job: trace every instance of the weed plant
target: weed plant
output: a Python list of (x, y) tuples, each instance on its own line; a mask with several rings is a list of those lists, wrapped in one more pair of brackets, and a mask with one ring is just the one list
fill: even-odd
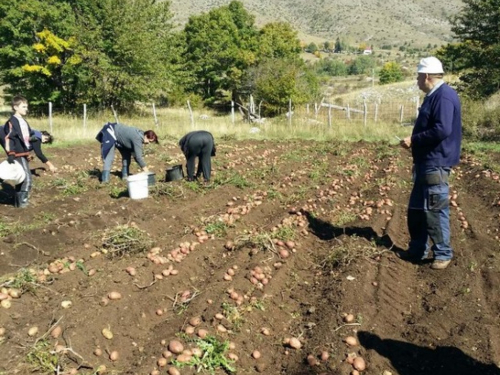
[(226, 357), (229, 347), (229, 341), (219, 341), (217, 337), (209, 335), (202, 339), (198, 338), (194, 339), (194, 343), (200, 348), (203, 354), (199, 357), (193, 356), (189, 362), (180, 362), (176, 360), (172, 360), (172, 364), (180, 368), (189, 366), (190, 367), (195, 367), (197, 372), (203, 371), (207, 371), (211, 374), (215, 374), (218, 369), (222, 369), (230, 373), (236, 372), (236, 368), (234, 366), (234, 362)]
[(43, 374), (53, 374), (60, 373), (61, 367), (61, 359), (59, 355), (53, 351), (53, 346), (48, 339), (42, 339), (37, 341), (33, 347), (29, 351), (26, 357), (28, 364), (33, 368), (33, 372), (37, 372)]
[(33, 291), (38, 284), (37, 278), (34, 272), (26, 268), (22, 268), (15, 273), (16, 274), (3, 276), (0, 280), (0, 286), (18, 289), (23, 293), (27, 291)]
[(146, 232), (136, 227), (128, 225), (119, 225), (113, 228), (106, 229), (102, 235), (102, 246), (106, 251), (108, 255), (112, 257), (138, 253), (148, 250), (152, 245), (152, 240)]

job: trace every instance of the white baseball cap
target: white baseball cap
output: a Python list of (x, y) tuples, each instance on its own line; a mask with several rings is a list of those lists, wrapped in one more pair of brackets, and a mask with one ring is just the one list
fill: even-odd
[(420, 61), (417, 68), (417, 73), (439, 74), (444, 74), (444, 72), (441, 61), (435, 57), (428, 57), (420, 60)]

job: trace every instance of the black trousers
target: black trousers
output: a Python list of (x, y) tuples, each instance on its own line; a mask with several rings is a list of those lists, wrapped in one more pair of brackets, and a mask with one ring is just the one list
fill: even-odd
[(198, 166), (196, 174), (198, 178), (202, 173), (205, 181), (209, 181), (211, 176), (211, 156), (214, 145), (213, 138), (209, 132), (198, 132), (189, 137), (186, 147), (187, 153), (185, 154), (187, 162), (187, 171), (188, 179), (192, 180), (194, 178), (195, 160), (198, 156)]

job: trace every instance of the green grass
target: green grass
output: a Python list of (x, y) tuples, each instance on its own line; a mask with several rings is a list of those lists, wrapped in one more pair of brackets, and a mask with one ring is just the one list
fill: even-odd
[(284, 241), (293, 240), (295, 237), (295, 232), (293, 228), (289, 226), (282, 226), (279, 228), (274, 233), (273, 231), (273, 236), (278, 239)]
[(53, 374), (58, 372), (58, 368), (60, 364), (60, 358), (58, 354), (53, 352), (53, 346), (48, 339), (43, 339), (37, 341), (33, 347), (29, 351), (26, 356), (27, 362), (32, 368), (34, 372), (35, 371), (44, 374)]
[(218, 173), (213, 180), (212, 187), (223, 185), (232, 185), (240, 189), (248, 188), (253, 187), (253, 183), (252, 183), (239, 173), (238, 172), (234, 172), (230, 174), (222, 173)]
[(209, 372), (210, 374), (214, 374), (217, 370), (221, 369), (231, 373), (236, 372), (236, 368), (234, 366), (234, 362), (226, 357), (229, 347), (229, 341), (220, 341), (217, 337), (208, 335), (203, 339), (198, 338), (194, 339), (195, 344), (201, 349), (203, 354), (199, 357), (193, 356), (191, 360), (187, 362), (179, 362), (175, 360), (171, 361), (173, 365), (180, 368), (185, 367), (195, 367), (197, 372), (204, 370)]
[(480, 161), (485, 169), (489, 169), (496, 172), (500, 172), (500, 163), (492, 159), (491, 156), (492, 153), (500, 154), (500, 144), (496, 142), (465, 142), (463, 146), (463, 151), (471, 154)]
[(208, 234), (212, 234), (219, 238), (221, 238), (226, 236), (228, 227), (227, 224), (221, 221), (217, 221), (210, 223), (205, 226), (205, 230)]
[(33, 291), (39, 283), (35, 274), (26, 268), (22, 268), (13, 274), (4, 276), (0, 280), (0, 286), (4, 286), (10, 288), (19, 289), (23, 293), (27, 291)]
[(332, 224), (337, 226), (342, 227), (347, 224), (354, 221), (356, 219), (356, 215), (354, 213), (350, 212), (346, 212), (342, 211), (335, 215), (331, 220)]
[(222, 303), (222, 306), (223, 314), (227, 320), (227, 321), (231, 323), (232, 327), (233, 330), (238, 331), (242, 328), (241, 327), (245, 321), (245, 320), (242, 314), (238, 308), (238, 307), (232, 304), (228, 303)]

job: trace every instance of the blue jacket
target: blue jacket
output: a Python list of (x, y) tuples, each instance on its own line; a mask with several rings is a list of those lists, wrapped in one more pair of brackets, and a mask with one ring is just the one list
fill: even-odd
[[(15, 116), (11, 116), (11, 117), (5, 124), (0, 131), (0, 142), (2, 146), (5, 150), (8, 155), (14, 155), (15, 157), (28, 156), (30, 152), (24, 141), (21, 128), (19, 121)], [(33, 136), (34, 134), (28, 123), (28, 126), (30, 136)]]
[(416, 164), (426, 166), (447, 167), (451, 167), (458, 164), (460, 159), (462, 132), (461, 109), (461, 105), (456, 91), (446, 84), (442, 84), (435, 92), (425, 98), (420, 109), (411, 137), (413, 162)]
[(116, 123), (111, 123), (107, 122), (101, 130), (97, 135), (96, 138), (101, 144), (101, 154), (103, 161), (110, 151), (116, 144), (117, 141), (115, 133), (115, 129)]

